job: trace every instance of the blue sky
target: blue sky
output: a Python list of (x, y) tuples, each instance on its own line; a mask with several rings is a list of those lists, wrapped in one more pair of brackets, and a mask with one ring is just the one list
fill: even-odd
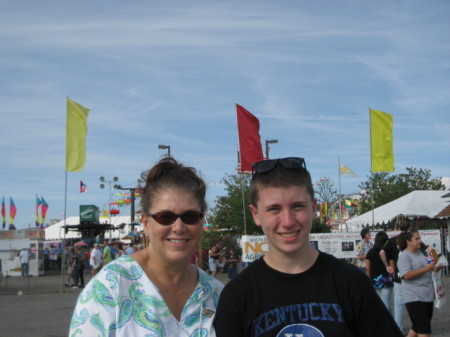
[[(88, 120), (87, 161), (83, 172), (68, 172), (67, 215), (78, 215), (80, 204), (95, 204), (102, 208), (109, 202), (108, 189), (99, 189), (99, 176), (111, 179), (117, 175), (122, 186), (134, 187), (140, 174), (167, 153), (158, 144), (170, 145), (173, 157), (199, 169), (209, 186), (208, 199), (211, 207), (218, 195), (224, 195), (221, 179), (236, 168), (237, 134), (235, 102), (242, 105), (260, 119), (263, 148), (265, 139), (278, 139), (278, 143), (271, 146), (270, 157), (304, 156), (314, 181), (328, 176), (338, 184), (337, 158), (357, 174), (356, 178), (342, 177), (342, 193), (358, 192), (358, 185), (370, 175), (369, 107), (394, 114), (394, 148), (396, 173), (404, 173), (406, 167), (431, 169), (433, 177), (450, 177), (450, 149), (450, 3), (446, 1), (116, 1), (0, 1), (0, 159), (0, 197), (12, 197), (18, 209), (15, 224), (18, 228), (34, 227), (35, 195), (43, 195), (49, 205), (47, 218), (61, 218), (64, 213), (66, 96), (91, 109)], [(87, 193), (79, 194), (80, 179), (89, 187)]]

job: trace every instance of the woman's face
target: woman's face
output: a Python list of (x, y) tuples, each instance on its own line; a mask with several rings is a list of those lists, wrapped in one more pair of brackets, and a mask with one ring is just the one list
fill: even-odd
[(422, 243), (420, 234), (418, 232), (414, 232), (412, 235), (412, 239), (407, 241), (408, 247), (413, 248), (411, 249), (419, 250), (421, 246), (421, 242)]
[[(191, 255), (194, 250), (198, 248), (203, 229), (204, 219), (200, 219), (197, 224), (185, 224), (179, 216), (173, 224), (164, 226), (160, 224), (150, 216), (143, 215), (144, 232), (149, 236), (149, 246), (152, 256), (157, 256), (163, 261), (167, 263), (177, 263), (181, 262), (188, 263)], [(188, 192), (176, 189), (166, 189), (159, 192), (152, 203), (152, 208), (145, 213), (155, 213), (163, 211), (168, 211), (179, 214), (189, 210), (197, 211), (201, 211), (199, 203), (193, 193)]]

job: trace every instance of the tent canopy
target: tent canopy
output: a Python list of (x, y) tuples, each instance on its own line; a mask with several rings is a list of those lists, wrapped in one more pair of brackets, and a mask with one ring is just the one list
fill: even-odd
[[(59, 222), (52, 225), (44, 229), (45, 233), (45, 240), (60, 240), (64, 238), (64, 220), (59, 221)], [(131, 216), (115, 216), (110, 218), (106, 217), (100, 217), (100, 223), (109, 223), (115, 226), (118, 226), (123, 223), (129, 224), (131, 220)], [(80, 220), (79, 216), (72, 216), (67, 218), (66, 219), (66, 225), (75, 225), (79, 224)], [(74, 231), (69, 231), (65, 236), (66, 239), (75, 238), (81, 238), (81, 233)]]
[(450, 204), (450, 195), (448, 196), (448, 191), (422, 190), (417, 190), (377, 208), (372, 211), (367, 212), (359, 216), (350, 219), (346, 222), (348, 226), (359, 226), (371, 224), (374, 218), (374, 224), (385, 224), (396, 218), (398, 216), (402, 215), (406, 217), (423, 217), (434, 218), (446, 207)]

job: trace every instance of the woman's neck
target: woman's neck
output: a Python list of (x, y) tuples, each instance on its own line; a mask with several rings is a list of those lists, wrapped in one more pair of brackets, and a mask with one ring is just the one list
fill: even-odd
[(407, 249), (410, 253), (414, 253), (413, 254), (418, 252), (420, 250), (414, 247), (408, 246)]

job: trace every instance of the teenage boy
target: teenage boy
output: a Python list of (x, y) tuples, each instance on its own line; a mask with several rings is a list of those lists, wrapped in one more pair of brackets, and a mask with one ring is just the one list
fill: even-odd
[(268, 241), (269, 251), (265, 256), (254, 262), (227, 284), (221, 293), (215, 318), (215, 329), (218, 337), (276, 337), (301, 336), (305, 337), (340, 336), (403, 336), (366, 276), (355, 266), (341, 261), (330, 255), (318, 251), (310, 245), (309, 238), (312, 222), (316, 215), (316, 202), (310, 175), (302, 158), (291, 157), (258, 162), (253, 165), (253, 173), (251, 185), (251, 202), (250, 209), (256, 224), (261, 227)]

